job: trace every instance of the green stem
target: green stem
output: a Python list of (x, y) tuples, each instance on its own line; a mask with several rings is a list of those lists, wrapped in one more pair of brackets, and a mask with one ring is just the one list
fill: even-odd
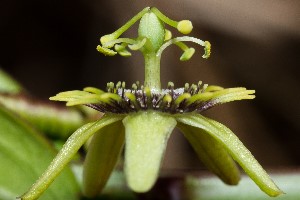
[(155, 90), (159, 91), (161, 90), (160, 73), (160, 55), (156, 55), (155, 51), (150, 53), (144, 53), (145, 63), (145, 79), (144, 86), (150, 88), (151, 90)]

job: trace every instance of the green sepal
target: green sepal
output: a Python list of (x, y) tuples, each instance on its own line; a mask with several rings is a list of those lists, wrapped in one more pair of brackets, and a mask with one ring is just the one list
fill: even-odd
[(237, 185), (240, 179), (240, 173), (238, 168), (235, 162), (220, 143), (204, 130), (190, 126), (180, 123), (176, 126), (179, 128), (192, 146), (199, 158), (208, 169), (214, 173), (225, 183), (231, 185)]
[(84, 162), (83, 173), (83, 192), (85, 196), (90, 197), (94, 197), (98, 195), (102, 191), (116, 164), (124, 144), (125, 136), (123, 124), (119, 121), (106, 126), (95, 133), (89, 145), (86, 157)]
[(69, 163), (80, 148), (93, 134), (102, 128), (108, 125), (120, 120), (124, 117), (121, 115), (106, 115), (95, 122), (90, 123), (86, 124), (73, 133), (68, 139), (62, 148), (43, 174), (35, 183), (25, 194), (20, 197), (23, 200), (33, 200), (38, 198), (44, 192), (67, 165)]
[(176, 124), (176, 120), (170, 116), (162, 113), (149, 110), (131, 114), (124, 118), (123, 123), (125, 127), (125, 138), (126, 142), (125, 149), (125, 173), (129, 187), (136, 192), (145, 192), (151, 189), (157, 179), (168, 139)]
[(283, 193), (277, 186), (262, 167), (247, 148), (243, 144), (237, 137), (234, 133), (225, 126), (220, 123), (196, 113), (189, 113), (191, 114), (180, 115), (176, 115), (177, 121), (190, 126), (196, 127), (205, 131), (218, 141), (219, 143), (224, 145), (224, 147), (232, 157), (244, 170), (248, 175), (259, 187), (263, 191), (270, 196), (277, 196)]

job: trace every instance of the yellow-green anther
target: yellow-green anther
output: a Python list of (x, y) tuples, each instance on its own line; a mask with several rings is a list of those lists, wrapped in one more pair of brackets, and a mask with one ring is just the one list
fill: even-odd
[(104, 91), (94, 87), (85, 87), (83, 90), (83, 91), (95, 94), (100, 94), (104, 93)]
[(190, 59), (194, 54), (195, 53), (195, 49), (194, 48), (190, 48), (185, 51), (184, 52), (181, 56), (180, 59), (180, 61), (186, 61)]
[(124, 49), (120, 51), (118, 51), (118, 54), (124, 57), (128, 57), (132, 55), (128, 50)]
[(172, 82), (168, 82), (168, 88), (173, 89), (174, 87), (174, 83)]
[(188, 34), (192, 31), (193, 27), (192, 23), (190, 22), (192, 21), (187, 20), (184, 20), (180, 21), (177, 25), (177, 29), (180, 33), (184, 34)]
[(170, 30), (166, 29), (165, 30), (165, 37), (164, 41), (170, 40), (172, 37), (172, 32)]
[(208, 84), (204, 84), (201, 91), (203, 93), (204, 91), (205, 93), (208, 86)]
[(109, 56), (113, 56), (117, 54), (118, 53), (110, 49), (101, 47), (99, 44), (96, 48), (97, 50), (98, 51), (103, 54)]
[(197, 85), (193, 84), (191, 86), (192, 90), (196, 90), (197, 89)]
[(189, 83), (185, 83), (185, 87), (184, 85), (185, 91), (188, 91), (189, 87)]
[(182, 42), (176, 42), (175, 44), (183, 50), (185, 52), (181, 55), (180, 60), (182, 61), (186, 61), (190, 59), (193, 55), (195, 51), (195, 49), (194, 48), (190, 48)]
[(116, 85), (116, 89), (118, 90), (121, 86), (121, 81), (118, 81)]
[(132, 89), (135, 90), (139, 89), (138, 88), (136, 83), (133, 83), (132, 85)]
[(211, 45), (209, 41), (205, 41), (205, 46), (204, 44), (205, 48), (204, 49), (205, 53), (202, 57), (206, 59), (210, 57), (211, 51)]

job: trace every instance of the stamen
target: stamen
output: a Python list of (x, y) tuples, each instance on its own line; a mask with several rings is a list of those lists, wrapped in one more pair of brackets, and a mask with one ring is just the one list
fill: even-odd
[(165, 37), (164, 41), (167, 41), (171, 39), (172, 37), (172, 32), (170, 30), (166, 29), (165, 30)]
[(190, 22), (192, 21), (187, 20), (183, 20), (179, 22), (177, 26), (177, 30), (181, 33), (184, 34), (188, 34), (192, 31), (193, 27), (192, 23)]
[(120, 44), (116, 44), (114, 47), (115, 49), (119, 54), (120, 55), (126, 57), (131, 56), (131, 54), (126, 48), (128, 45), (125, 43), (121, 43), (123, 44), (118, 45)]
[(180, 33), (185, 34), (189, 34), (192, 30), (193, 28), (192, 23), (188, 20), (183, 20), (178, 22), (173, 20), (172, 20), (159, 11), (158, 9), (153, 7), (151, 10), (158, 18), (167, 24), (177, 29)]
[(101, 44), (104, 45), (108, 42), (112, 41), (112, 40), (116, 39), (127, 30), (136, 22), (143, 17), (143, 15), (149, 11), (150, 9), (150, 7), (147, 7), (145, 8), (131, 19), (125, 24), (117, 30), (114, 32), (108, 35), (102, 36), (100, 40)]
[(118, 53), (110, 49), (102, 47), (99, 45), (96, 47), (97, 51), (98, 51), (103, 54), (109, 56), (113, 56), (117, 54)]

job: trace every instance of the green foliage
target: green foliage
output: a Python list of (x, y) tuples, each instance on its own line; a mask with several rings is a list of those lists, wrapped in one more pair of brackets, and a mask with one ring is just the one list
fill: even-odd
[[(3, 200), (14, 199), (19, 196), (40, 176), (51, 161), (56, 153), (53, 147), (42, 136), (26, 123), (23, 119), (19, 118), (9, 111), (0, 106), (0, 164), (0, 199)], [(62, 199), (70, 199), (74, 200), (78, 199), (79, 188), (76, 182), (73, 174), (69, 167), (66, 167), (62, 174), (58, 177), (50, 188), (45, 193), (41, 199), (45, 200)]]

